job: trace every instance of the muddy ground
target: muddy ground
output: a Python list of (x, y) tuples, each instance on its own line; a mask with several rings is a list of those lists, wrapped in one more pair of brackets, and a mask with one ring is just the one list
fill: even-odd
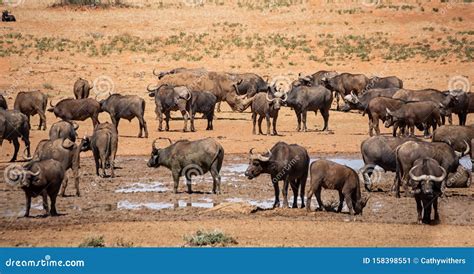
[[(268, 209), (273, 199), (273, 190), (268, 175), (249, 181), (241, 174), (247, 163), (246, 154), (252, 146), (264, 151), (280, 140), (305, 146), (313, 158), (352, 159), (347, 164), (357, 164), (361, 142), (368, 137), (367, 117), (357, 112), (346, 113), (330, 111), (329, 132), (321, 132), (322, 116), (308, 113), (308, 132), (296, 132), (296, 119), (292, 110), (285, 108), (281, 110), (278, 121), (278, 136), (251, 135), (250, 112), (233, 113), (225, 103), (214, 124), (214, 131), (205, 131), (205, 120), (197, 120), (196, 133), (181, 133), (183, 121), (174, 113), (170, 132), (158, 132), (153, 103), (146, 95), (146, 86), (157, 82), (151, 72), (155, 67), (158, 71), (181, 67), (205, 67), (211, 70), (235, 72), (253, 72), (274, 78), (295, 79), (300, 72), (311, 73), (320, 70), (332, 70), (382, 76), (397, 75), (409, 89), (434, 88), (445, 90), (453, 86), (472, 90), (473, 66), (472, 54), (474, 9), (472, 4), (405, 1), (402, 5), (377, 1), (380, 5), (368, 6), (353, 0), (330, 3), (326, 1), (205, 1), (203, 6), (189, 6), (177, 1), (133, 1), (130, 8), (51, 8), (52, 1), (30, 0), (9, 8), (19, 20), (14, 24), (0, 23), (0, 93), (5, 95), (11, 107), (18, 91), (40, 89), (54, 102), (72, 95), (72, 84), (79, 77), (103, 82), (102, 88), (91, 93), (101, 99), (109, 92), (143, 95), (147, 102), (145, 118), (150, 132), (150, 139), (138, 139), (138, 121), (120, 122), (117, 179), (99, 179), (95, 177), (90, 153), (83, 154), (81, 174), (82, 197), (58, 198), (58, 209), (62, 216), (53, 218), (19, 218), (24, 210), (24, 194), (6, 185), (0, 176), (0, 246), (76, 246), (87, 237), (104, 235), (107, 245), (112, 246), (121, 241), (130, 242), (137, 246), (181, 246), (184, 242), (183, 237), (200, 229), (219, 229), (235, 237), (241, 246), (472, 246), (474, 241), (472, 233), (473, 189), (449, 189), (440, 202), (441, 224), (435, 226), (417, 225), (414, 198), (395, 199), (389, 191), (393, 173), (380, 173), (378, 185), (384, 192), (373, 193), (363, 216), (351, 221), (347, 213), (319, 212), (308, 213), (303, 209)], [(171, 194), (171, 174), (162, 168), (152, 169), (145, 167), (153, 138), (168, 137), (174, 140), (213, 137), (222, 144), (226, 152), (222, 184), (223, 195), (210, 195), (211, 185), (209, 175), (192, 186), (198, 194), (184, 194), (185, 185), (181, 182), (179, 195)], [(40, 140), (47, 138), (48, 132), (35, 130), (39, 120), (36, 115), (32, 120), (31, 140), (33, 150)], [(12, 151), (12, 145), (4, 142), (0, 149), (0, 173), (7, 167)], [(324, 202), (332, 206), (337, 206), (336, 192), (323, 191)], [(91, 120), (80, 122), (79, 136), (92, 133)], [(32, 216), (41, 215), (41, 199), (35, 198)], [(58, 119), (47, 113), (48, 127)], [(103, 112), (98, 119), (106, 122), (110, 118)], [(468, 116), (468, 124), (474, 123), (474, 116)], [(74, 193), (73, 186), (68, 185), (68, 194)], [(391, 133), (381, 125), (383, 134)]]

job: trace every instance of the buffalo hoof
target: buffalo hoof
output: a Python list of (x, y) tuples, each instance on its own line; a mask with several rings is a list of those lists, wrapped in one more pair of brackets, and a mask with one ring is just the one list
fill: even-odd
[(300, 208), (305, 208), (305, 204), (302, 204)]
[(280, 206), (280, 202), (277, 202), (273, 204), (273, 208), (279, 208)]

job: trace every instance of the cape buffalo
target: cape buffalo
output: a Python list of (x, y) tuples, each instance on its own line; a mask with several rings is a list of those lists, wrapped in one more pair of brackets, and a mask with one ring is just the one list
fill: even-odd
[(2, 108), (6, 110), (7, 108), (8, 110), (8, 106), (6, 100), (3, 95), (0, 94), (0, 108)]
[(431, 101), (420, 101), (418, 102), (409, 102), (403, 105), (396, 110), (392, 111), (386, 108), (387, 118), (385, 122), (385, 127), (389, 127), (394, 125), (396, 123), (402, 123), (408, 127), (411, 136), (414, 136), (414, 129), (416, 125), (422, 124), (424, 131), (424, 136), (428, 138), (430, 125), (435, 131), (437, 127), (441, 125), (441, 116), (439, 107), (435, 103)]
[(396, 76), (380, 77), (375, 76), (369, 79), (369, 82), (365, 88), (365, 90), (376, 89), (399, 88), (398, 89), (404, 88), (403, 87), (403, 81), (397, 77)]
[(429, 157), (434, 159), (445, 169), (448, 174), (456, 172), (459, 165), (459, 160), (461, 156), (469, 152), (469, 146), (463, 154), (454, 150), (446, 143), (438, 142), (431, 143), (420, 141), (408, 141), (397, 147), (396, 152), (397, 167), (396, 168), (397, 178), (395, 187), (396, 197), (400, 197), (399, 187), (402, 183), (407, 191), (407, 186), (409, 174), (409, 170), (414, 166), (413, 163), (418, 159)]
[(101, 107), (99, 103), (94, 99), (90, 98), (80, 99), (76, 99), (69, 98), (59, 101), (55, 106), (50, 102), (51, 108), (48, 109), (49, 112), (54, 112), (55, 116), (67, 121), (74, 120), (83, 121), (87, 119), (87, 118), (91, 118), (94, 127), (100, 123), (98, 117), (101, 111)]
[[(43, 160), (52, 159), (56, 160), (60, 162), (64, 171), (71, 170), (77, 196), (80, 197), (79, 182), (80, 154), (83, 141), (78, 145), (69, 139), (65, 138), (50, 140), (41, 140), (38, 144), (34, 153), (33, 160)], [(67, 186), (68, 182), (68, 178), (66, 177), (62, 185), (60, 195), (65, 197), (65, 193)]]
[(367, 191), (371, 191), (373, 187), (373, 182), (371, 181), (371, 177), (374, 172), (375, 167), (378, 166), (382, 168), (385, 172), (389, 171), (396, 172), (396, 156), (395, 151), (398, 146), (408, 141), (422, 141), (413, 137), (396, 137), (374, 136), (364, 140), (361, 144), (361, 153), (364, 165), (360, 170), (364, 179), (364, 185)]
[(37, 90), (35, 91), (23, 92), (19, 92), (16, 97), (14, 104), (14, 109), (19, 111), (27, 116), (30, 127), (31, 128), (30, 120), (30, 116), (33, 116), (37, 114), (40, 116), (40, 121), (38, 126), (38, 130), (42, 129), (46, 131), (46, 118), (45, 113), (47, 105), (47, 97), (48, 96)]
[[(446, 126), (442, 126), (434, 131), (432, 137), (432, 142), (443, 142), (449, 144), (454, 150), (459, 151), (466, 151), (468, 145), (472, 155), (472, 151), (471, 142), (474, 138), (474, 127), (447, 125)], [(471, 162), (474, 164), (473, 157), (471, 156)], [(473, 164), (472, 170), (474, 171), (474, 166)]]
[(14, 152), (10, 162), (16, 161), (19, 149), (20, 143), (19, 145), (18, 137), (22, 139), (25, 145), (25, 149), (27, 157), (30, 157), (30, 146), (29, 133), (30, 129), (27, 117), (19, 111), (13, 110), (7, 110), (0, 108), (0, 145), (2, 145), (4, 139), (14, 144)]
[[(297, 119), (298, 124), (296, 130), (299, 131), (302, 129), (305, 133), (307, 130), (306, 120), (307, 116), (307, 111), (314, 111), (316, 114), (319, 109), (324, 120), (324, 125), (322, 131), (328, 130), (329, 111), (333, 100), (332, 92), (327, 89), (323, 86), (318, 86), (313, 87), (301, 86), (293, 87), (289, 93), (287, 93), (287, 99), (283, 104), (294, 109)], [(303, 122), (303, 127), (301, 128), (301, 122)]]
[(326, 78), (322, 80), (324, 86), (330, 90), (335, 92), (336, 98), (337, 108), (335, 109), (339, 110), (339, 96), (343, 98), (345, 96), (353, 92), (357, 95), (363, 91), (368, 84), (369, 80), (366, 76), (362, 74), (357, 74), (343, 73), (330, 78)]
[[(165, 84), (164, 84), (154, 88), (147, 87), (148, 92), (150, 97), (155, 97), (155, 112), (158, 118), (159, 118), (158, 131), (162, 131), (163, 115), (164, 113), (166, 122), (165, 129), (167, 131), (169, 131), (169, 121), (171, 117), (171, 111), (175, 111), (179, 110), (183, 116), (184, 122), (183, 132), (187, 131), (188, 126), (187, 125), (190, 118), (193, 120), (193, 116), (191, 116), (192, 98), (192, 93), (187, 87), (183, 86), (177, 86), (177, 87)], [(193, 121), (190, 123), (193, 124)]]
[[(213, 130), (213, 123), (215, 106), (217, 101), (216, 97), (213, 93), (205, 91), (192, 91), (191, 106), (190, 117), (191, 115), (191, 131), (195, 131), (194, 123), (195, 113), (202, 113), (207, 120), (207, 125), (206, 130)], [(184, 101), (180, 103), (185, 105)], [(187, 100), (185, 99), (179, 99), (181, 100)]]
[(159, 81), (158, 86), (165, 84), (172, 86), (185, 86), (194, 91), (208, 91), (213, 93), (217, 97), (217, 102), (226, 101), (230, 106), (234, 110), (241, 112), (250, 106), (253, 98), (246, 98), (247, 95), (238, 96), (236, 88), (236, 84), (240, 81), (236, 77), (228, 73), (208, 71), (203, 69), (195, 70), (190, 70), (186, 69), (176, 73), (164, 75)]
[[(52, 159), (48, 160), (38, 161), (31, 161), (23, 167), (15, 166), (7, 169), (5, 173), (6, 182), (11, 185), (21, 187), (25, 193), (26, 201), (26, 208), (24, 216), (28, 217), (30, 212), (31, 202), (31, 198), (42, 194), (43, 202), (43, 207), (46, 213), (56, 217), (58, 214), (56, 208), (56, 199), (62, 183), (65, 173), (60, 162)], [(51, 208), (49, 211), (49, 208), (47, 199), (48, 195), (51, 201)]]
[[(379, 120), (385, 123), (387, 119), (387, 110), (394, 111), (398, 109), (406, 103), (398, 99), (394, 99), (386, 97), (375, 97), (369, 101), (367, 108), (364, 110), (364, 114), (367, 113), (369, 121), (369, 135), (373, 137), (373, 131), (375, 130), (376, 135), (380, 135)], [(393, 123), (393, 135), (395, 138), (398, 127), (404, 129), (404, 125), (399, 123)]]
[(11, 14), (10, 14), (8, 10), (4, 10), (2, 13), (2, 22), (15, 22), (16, 20), (15, 16)]
[(76, 122), (72, 121), (66, 121), (62, 120), (53, 124), (50, 129), (49, 134), (49, 138), (50, 140), (63, 139), (67, 138), (74, 142), (76, 141), (77, 133), (79, 126)]
[(360, 110), (365, 112), (368, 107), (370, 101), (377, 97), (384, 97), (391, 98), (399, 88), (393, 88), (381, 89), (377, 88), (375, 89), (370, 89), (363, 93), (357, 96), (352, 92), (344, 97), (345, 104), (341, 110), (346, 112), (352, 109), (356, 110)]
[(210, 171), (213, 181), (213, 186), (212, 191), (215, 195), (221, 193), (220, 187), (221, 181), (220, 171), (222, 166), (224, 155), (224, 149), (218, 142), (211, 138), (208, 138), (194, 141), (182, 140), (172, 143), (169, 138), (170, 146), (163, 148), (157, 148), (155, 139), (152, 145), (152, 154), (146, 166), (156, 168), (163, 166), (171, 170), (174, 183), (173, 193), (178, 193), (179, 180), (183, 175), (186, 179), (187, 189), (188, 193), (192, 193), (191, 180), (193, 176), (201, 176)]
[(363, 209), (366, 205), (368, 198), (362, 199), (358, 173), (347, 166), (338, 164), (327, 160), (317, 160), (310, 165), (310, 186), (307, 195), (307, 210), (310, 211), (311, 203), (311, 199), (314, 193), (315, 195), (320, 209), (324, 209), (324, 205), (321, 199), (321, 192), (322, 188), (329, 189), (338, 190), (339, 194), (339, 205), (337, 210), (338, 214), (342, 210), (344, 199), (351, 215), (358, 214), (362, 214)]
[(254, 154), (251, 148), (249, 155), (250, 160), (249, 165), (245, 173), (249, 180), (257, 177), (261, 174), (270, 174), (274, 190), (275, 199), (273, 207), (280, 207), (279, 192), (279, 181), (285, 181), (282, 189), (283, 197), (283, 207), (288, 207), (288, 187), (290, 184), (294, 195), (292, 208), (297, 208), (297, 203), (298, 191), (300, 188), (301, 208), (305, 207), (304, 197), (309, 163), (310, 160), (306, 149), (296, 144), (288, 144), (284, 142), (277, 142), (266, 154)]
[(409, 172), (410, 180), (410, 185), (413, 191), (416, 202), (418, 215), (418, 222), (420, 223), (430, 224), (431, 220), (431, 208), (434, 208), (434, 221), (439, 223), (438, 202), (438, 198), (442, 193), (442, 182), (446, 179), (447, 173), (445, 169), (433, 158), (422, 158), (416, 160)]
[(145, 100), (136, 95), (130, 95), (112, 94), (106, 99), (99, 102), (101, 107), (101, 111), (105, 111), (110, 115), (112, 122), (118, 131), (119, 122), (121, 118), (126, 119), (129, 121), (136, 117), (139, 121), (139, 126), (140, 128), (138, 136), (139, 138), (143, 137), (143, 130), (145, 134), (145, 138), (148, 138), (148, 133), (147, 126), (146, 122), (144, 118), (145, 106)]
[[(272, 92), (272, 88), (271, 90), (270, 87), (267, 93), (258, 93), (253, 100), (251, 108), (253, 125), (253, 134), (256, 134), (257, 115), (259, 116), (258, 119), (259, 134), (263, 134), (261, 127), (262, 122), (265, 117), (267, 124), (267, 128), (266, 135), (270, 135), (270, 131), (271, 123), (273, 126), (273, 130), (271, 135), (278, 135), (276, 128), (276, 124), (280, 108), (287, 98), (286, 94), (282, 92)], [(272, 118), (272, 124), (270, 121), (270, 118)]]
[(74, 84), (73, 88), (73, 92), (75, 97), (75, 99), (81, 99), (88, 98), (90, 93), (90, 90), (94, 87), (88, 81), (82, 78), (78, 78)]
[(110, 167), (111, 173), (111, 177), (114, 178), (114, 163), (118, 146), (118, 134), (115, 126), (107, 122), (98, 125), (94, 128), (94, 132), (92, 136), (85, 136), (83, 139), (83, 143), (81, 149), (83, 151), (92, 150), (95, 162), (96, 175), (99, 176), (99, 168), (102, 168), (102, 174), (100, 174), (101, 177), (106, 177), (106, 173), (105, 169)]

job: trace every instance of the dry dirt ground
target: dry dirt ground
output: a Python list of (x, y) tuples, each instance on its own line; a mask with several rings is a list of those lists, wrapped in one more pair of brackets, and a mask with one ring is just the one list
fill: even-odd
[[(206, 2), (203, 6), (189, 6), (182, 3), (133, 3), (137, 7), (100, 9), (80, 8), (48, 8), (45, 2), (28, 1), (11, 9), (19, 21), (13, 24), (0, 23), (0, 89), (11, 107), (17, 91), (39, 89), (48, 94), (53, 101), (72, 96), (72, 84), (79, 76), (102, 83), (100, 90), (96, 90), (100, 98), (109, 91), (147, 97), (146, 116), (151, 138), (138, 140), (138, 121), (122, 122), (119, 129), (118, 177), (114, 179), (96, 179), (91, 154), (83, 154), (81, 174), (82, 197), (58, 198), (58, 210), (65, 215), (54, 218), (18, 218), (25, 206), (22, 192), (7, 186), (0, 178), (0, 245), (76, 246), (88, 236), (104, 235), (108, 246), (123, 240), (138, 246), (178, 246), (183, 244), (183, 237), (200, 229), (219, 229), (235, 237), (241, 246), (472, 246), (474, 242), (472, 231), (473, 189), (451, 189), (441, 201), (441, 224), (434, 226), (417, 225), (414, 198), (395, 199), (388, 191), (394, 174), (380, 174), (380, 187), (387, 192), (373, 193), (363, 216), (351, 221), (349, 215), (326, 212), (307, 213), (304, 209), (283, 209), (267, 210), (273, 191), (267, 175), (250, 181), (241, 175), (246, 167), (246, 154), (252, 146), (264, 151), (278, 141), (297, 143), (307, 148), (313, 158), (324, 157), (335, 158), (342, 161), (360, 159), (359, 148), (368, 131), (367, 118), (356, 112), (346, 113), (330, 111), (329, 132), (320, 132), (323, 117), (309, 113), (308, 120), (309, 133), (295, 132), (296, 119), (291, 109), (282, 109), (278, 122), (279, 136), (257, 136), (251, 134), (250, 112), (234, 113), (225, 105), (214, 124), (215, 131), (205, 131), (205, 120), (198, 120), (196, 133), (181, 133), (182, 121), (176, 113), (169, 132), (157, 132), (153, 102), (146, 96), (145, 87), (156, 82), (151, 69), (166, 70), (178, 67), (203, 67), (218, 71), (253, 72), (273, 78), (282, 77), (294, 79), (299, 72), (309, 73), (324, 69), (384, 76), (395, 75), (404, 80), (405, 87), (414, 89), (430, 87), (445, 90), (459, 75), (473, 80), (473, 29), (474, 9), (472, 4), (432, 3), (381, 4), (372, 6), (352, 2), (337, 4), (315, 1), (281, 1), (289, 4), (264, 5), (257, 1)], [(146, 168), (153, 138), (168, 137), (174, 140), (214, 137), (223, 145), (226, 153), (223, 175), (223, 196), (208, 194), (211, 188), (208, 176), (195, 183), (196, 194), (171, 194), (171, 177), (167, 170)], [(47, 132), (35, 130), (39, 120), (37, 116), (32, 118), (31, 147), (47, 137)], [(0, 172), (6, 167), (13, 147), (5, 141), (0, 149)], [(90, 120), (80, 123), (79, 136), (93, 132)], [(336, 194), (327, 190), (323, 195), (326, 203), (334, 206)], [(40, 198), (35, 198), (33, 216), (42, 215)], [(469, 79), (454, 83), (472, 89)], [(48, 113), (48, 127), (57, 119)], [(105, 114), (101, 114), (100, 121), (110, 120)], [(68, 193), (73, 194), (73, 186), (68, 185)], [(474, 116), (469, 116), (468, 123), (474, 123)]]

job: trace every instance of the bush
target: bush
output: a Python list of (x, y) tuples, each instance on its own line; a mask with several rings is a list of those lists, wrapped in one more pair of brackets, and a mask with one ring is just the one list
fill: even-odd
[(80, 247), (105, 247), (105, 241), (103, 236), (93, 236), (85, 239), (79, 246)]
[(199, 230), (193, 235), (187, 236), (184, 238), (188, 246), (226, 246), (232, 244), (237, 244), (237, 241), (232, 237), (227, 235), (222, 232), (217, 230), (211, 231), (203, 231)]

